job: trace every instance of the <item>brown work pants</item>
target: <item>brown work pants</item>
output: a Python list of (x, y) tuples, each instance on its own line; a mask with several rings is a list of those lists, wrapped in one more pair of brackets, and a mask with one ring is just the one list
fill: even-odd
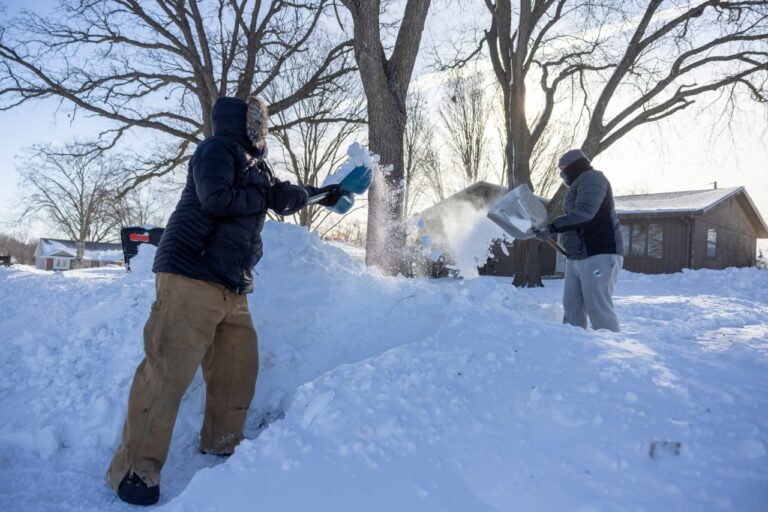
[(207, 453), (230, 454), (242, 439), (247, 410), (253, 397), (258, 369), (257, 337), (252, 322), (245, 295), (236, 294), (215, 283), (187, 278), (176, 274), (158, 273), (156, 280), (157, 297), (144, 330), (145, 357), (136, 370), (129, 397), (127, 415), (120, 444), (107, 472), (107, 481), (114, 490), (127, 473), (136, 473), (148, 486), (159, 485), (161, 470), (166, 460), (172, 433), (181, 400), (201, 363), (206, 384), (205, 414), (200, 437), (200, 449)]

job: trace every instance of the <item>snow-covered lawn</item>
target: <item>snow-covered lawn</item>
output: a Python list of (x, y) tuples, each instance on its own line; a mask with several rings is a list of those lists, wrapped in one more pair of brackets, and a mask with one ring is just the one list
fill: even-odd
[[(250, 302), (260, 339), (262, 368), (247, 428), (249, 438), (227, 462), (196, 451), (204, 397), (199, 374), (183, 402), (162, 484), (161, 508), (169, 510), (374, 511), (767, 510), (768, 490), (768, 270), (701, 271), (653, 277), (624, 273), (617, 288), (617, 307), (624, 333), (586, 331), (561, 325), (560, 281), (548, 281), (545, 289), (515, 290), (505, 279), (481, 278), (465, 281), (391, 279), (375, 274), (342, 250), (296, 228), (269, 223), (265, 232), (266, 252)], [(21, 268), (0, 271), (0, 511), (127, 510), (103, 483), (103, 474), (119, 436), (132, 372), (142, 356), (141, 330), (153, 298), (153, 277), (146, 267), (152, 254), (142, 254), (131, 274), (119, 269), (95, 269), (56, 274)]]

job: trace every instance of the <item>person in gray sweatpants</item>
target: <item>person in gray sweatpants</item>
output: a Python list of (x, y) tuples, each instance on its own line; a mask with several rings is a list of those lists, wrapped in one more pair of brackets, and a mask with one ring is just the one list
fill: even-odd
[(544, 241), (556, 233), (562, 233), (562, 241), (567, 254), (563, 300), (564, 314), (564, 323), (587, 328), (587, 317), (594, 329), (607, 329), (619, 333), (619, 322), (614, 310), (612, 298), (614, 287), (623, 264), (623, 243), (618, 219), (616, 213), (611, 185), (603, 173), (594, 169), (585, 154), (580, 149), (571, 149), (559, 159), (560, 175), (568, 189), (564, 201), (565, 214), (554, 219), (550, 224), (536, 227), (537, 238)]

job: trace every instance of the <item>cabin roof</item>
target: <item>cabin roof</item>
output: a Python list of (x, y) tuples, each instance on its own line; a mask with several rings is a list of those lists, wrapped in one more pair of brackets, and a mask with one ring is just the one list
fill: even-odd
[[(90, 260), (113, 261), (123, 261), (123, 256), (122, 245), (117, 243), (85, 242), (85, 249), (84, 258)], [(40, 238), (38, 246), (37, 256), (44, 257), (58, 256), (67, 257), (75, 257), (77, 250), (77, 245), (75, 241), (47, 238)]]
[(704, 214), (733, 197), (738, 199), (751, 219), (759, 237), (764, 238), (768, 237), (768, 226), (743, 186), (726, 188), (633, 195), (615, 196), (615, 205), (617, 214), (638, 216), (645, 215), (691, 215)]

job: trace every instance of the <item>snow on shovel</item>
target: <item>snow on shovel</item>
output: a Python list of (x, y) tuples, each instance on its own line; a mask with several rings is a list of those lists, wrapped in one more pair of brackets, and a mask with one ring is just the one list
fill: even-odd
[[(337, 204), (329, 208), (336, 213), (343, 214), (348, 212), (351, 208), (354, 202), (354, 196), (358, 194), (362, 194), (366, 192), (370, 186), (372, 181), (372, 173), (370, 168), (363, 166), (357, 166), (346, 177), (341, 180), (339, 184), (342, 189), (342, 195)], [(307, 204), (314, 204), (324, 199), (329, 194), (326, 192), (308, 198)]]
[[(378, 156), (372, 154), (363, 146), (358, 143), (353, 143), (347, 150), (348, 158), (335, 173), (326, 177), (322, 185), (340, 184), (342, 191), (342, 196), (334, 206), (328, 208), (336, 214), (345, 214), (352, 208), (356, 195), (364, 194), (371, 185), (373, 177), (372, 170), (378, 161)], [(327, 192), (309, 197), (307, 204), (314, 204), (327, 197)]]
[[(505, 195), (489, 210), (487, 217), (500, 226), (503, 230), (516, 239), (523, 240), (534, 238), (536, 234), (533, 229), (534, 226), (541, 226), (547, 223), (548, 217), (546, 209), (539, 198), (534, 195), (528, 185), (523, 184), (510, 191)], [(548, 238), (547, 242), (553, 249), (566, 256), (565, 250), (554, 240)]]

